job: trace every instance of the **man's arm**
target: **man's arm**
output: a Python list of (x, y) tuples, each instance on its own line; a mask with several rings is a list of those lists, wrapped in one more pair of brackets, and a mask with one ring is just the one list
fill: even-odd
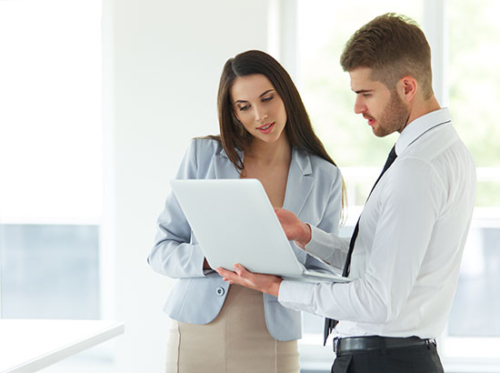
[[(273, 276), (251, 274), (235, 267), (241, 273), (219, 272), (227, 280), (278, 296), (279, 303), (287, 307), (337, 319), (374, 324), (385, 324), (398, 317), (408, 298), (420, 273), (422, 263), (425, 256), (444, 191), (439, 185), (437, 178), (425, 165), (418, 161), (408, 160), (404, 166), (400, 168), (398, 182), (391, 183), (381, 195), (379, 202), (382, 206), (368, 256), (350, 270), (356, 280), (348, 283), (314, 283), (282, 280)], [(315, 228), (311, 226), (312, 230), (311, 241), (306, 246), (307, 250), (315, 241)], [(439, 271), (447, 269), (440, 266)]]
[[(404, 307), (408, 307), (408, 298), (414, 289), (415, 283), (421, 274), (424, 258), (429, 255), (437, 256), (436, 252), (429, 254), (427, 250), (442, 202), (446, 197), (446, 189), (443, 188), (438, 175), (422, 161), (411, 159), (406, 159), (391, 176), (398, 179), (387, 184), (377, 195), (372, 195), (370, 202), (380, 207), (377, 214), (376, 227), (365, 243), (364, 253), (358, 251), (362, 256), (353, 260), (350, 275), (356, 280), (348, 283), (320, 283), (316, 284), (286, 281), (280, 285), (279, 302), (287, 307), (341, 320), (374, 324), (387, 324), (397, 318)], [(436, 271), (446, 273), (450, 269), (446, 266), (436, 266), (428, 261), (423, 271), (427, 275)], [(428, 288), (442, 286), (433, 282)], [(361, 229), (363, 229), (363, 219), (361, 219)], [(314, 243), (314, 226), (312, 235)]]
[(296, 243), (299, 248), (305, 249), (306, 244), (310, 242), (311, 238), (311, 227), (307, 224), (301, 221), (295, 214), (290, 211), (280, 208), (275, 208), (275, 212), (277, 216), (288, 239), (288, 240), (292, 240)]
[(276, 208), (275, 211), (277, 216), (288, 239), (295, 241), (297, 246), (317, 258), (337, 268), (342, 271), (348, 251), (350, 238), (342, 238), (332, 233), (328, 233), (316, 227), (312, 227), (308, 224), (303, 222), (293, 213), (284, 209)]

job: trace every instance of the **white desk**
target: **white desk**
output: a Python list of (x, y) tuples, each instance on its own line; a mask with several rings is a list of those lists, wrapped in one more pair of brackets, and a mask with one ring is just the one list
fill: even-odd
[(124, 324), (116, 322), (99, 320), (32, 320), (0, 319), (0, 373), (28, 373), (37, 371), (65, 358), (124, 333)]

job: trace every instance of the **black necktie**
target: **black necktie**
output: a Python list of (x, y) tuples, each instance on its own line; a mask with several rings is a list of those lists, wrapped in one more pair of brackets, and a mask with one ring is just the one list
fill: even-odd
[[(342, 275), (344, 276), (348, 276), (350, 271), (350, 266), (351, 262), (352, 254), (359, 229), (359, 222), (360, 218), (359, 217), (353, 232), (350, 242), (347, 256)], [(383, 169), (380, 175), (376, 181), (368, 197), (369, 198), (375, 187), (381, 178), (383, 174), (387, 171), (397, 157), (394, 145), (389, 154)], [(337, 320), (326, 318), (324, 328), (324, 345), (326, 345), (326, 341), (329, 335), (338, 322)]]

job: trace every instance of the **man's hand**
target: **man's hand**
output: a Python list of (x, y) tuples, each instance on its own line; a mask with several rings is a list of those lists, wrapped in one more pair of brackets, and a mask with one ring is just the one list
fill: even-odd
[(220, 267), (215, 270), (223, 277), (224, 281), (227, 281), (231, 284), (237, 284), (278, 297), (281, 283), (283, 279), (277, 276), (261, 274), (256, 274), (248, 271), (242, 266), (238, 264), (234, 264), (234, 272), (224, 269)]
[(284, 209), (278, 208), (274, 208), (275, 212), (279, 220), (288, 239), (295, 241), (298, 247), (304, 249), (307, 244), (311, 239), (311, 229), (309, 225), (302, 222), (295, 214), (290, 211)]

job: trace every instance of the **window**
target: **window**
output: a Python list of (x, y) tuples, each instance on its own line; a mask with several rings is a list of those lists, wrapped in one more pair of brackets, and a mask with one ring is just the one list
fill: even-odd
[(99, 319), (98, 246), (98, 228), (94, 225), (32, 224), (4, 224), (2, 230), (2, 318), (42, 319), (46, 318), (75, 319)]
[(500, 30), (498, 23), (494, 16), (500, 12), (500, 3), (493, 0), (483, 0), (473, 5), (463, 0), (448, 2), (449, 43), (448, 82), (451, 111), (455, 126), (474, 157), (478, 170), (478, 187), (474, 217), (463, 259), (457, 292), (450, 316), (447, 333), (442, 343), (444, 358), (451, 368), (465, 365), (474, 367), (474, 360), (482, 358), (498, 371), (500, 339), (500, 305), (498, 298), (500, 279), (498, 272), (498, 265), (500, 261), (500, 196), (498, 192), (500, 185), (500, 154), (498, 150), (500, 131), (493, 108), (500, 97), (500, 75), (498, 68), (500, 61), (500, 41), (495, 36)]
[(2, 105), (0, 112), (0, 252), (0, 315), (4, 318), (63, 318), (96, 319), (100, 316), (99, 237), (102, 180), (101, 173), (101, 2), (93, 0), (50, 0), (44, 1), (20, 0), (16, 1), (0, 1), (0, 75), (0, 101)]
[[(347, 225), (341, 229), (341, 235), (350, 235), (366, 198), (381, 169), (389, 150), (397, 139), (397, 134), (382, 139), (374, 137), (363, 118), (353, 112), (355, 95), (350, 92), (348, 74), (342, 71), (339, 61), (344, 44), (356, 29), (376, 16), (388, 12), (402, 13), (416, 20), (423, 28), (430, 42), (435, 41), (444, 48), (433, 50), (434, 63), (445, 65), (444, 72), (434, 68), (434, 84), (446, 90), (435, 89), (442, 106), (449, 106), (455, 127), (473, 155), (478, 169), (478, 187), (476, 208), (463, 260), (457, 293), (447, 328), (440, 341), (441, 355), (448, 371), (478, 372), (477, 358), (499, 359), (496, 351), (500, 345), (500, 303), (494, 295), (499, 292), (500, 236), (500, 154), (498, 150), (500, 131), (495, 118), (495, 108), (500, 96), (500, 40), (493, 35), (498, 35), (500, 27), (495, 17), (500, 11), (500, 3), (493, 0), (484, 0), (474, 3), (463, 0), (450, 2), (436, 1), (403, 2), (392, 0), (377, 1), (357, 0), (350, 1), (348, 6), (343, 2), (324, 0), (296, 0), (297, 11), (296, 74), (295, 78), (316, 131), (334, 160), (339, 164), (347, 183), (349, 208)], [(305, 337), (301, 347), (304, 368), (329, 370), (333, 353), (320, 348), (323, 321), (320, 317), (304, 314)], [(433, 19), (438, 13), (444, 15), (443, 32), (439, 32)], [(324, 359), (326, 363), (310, 363)]]

